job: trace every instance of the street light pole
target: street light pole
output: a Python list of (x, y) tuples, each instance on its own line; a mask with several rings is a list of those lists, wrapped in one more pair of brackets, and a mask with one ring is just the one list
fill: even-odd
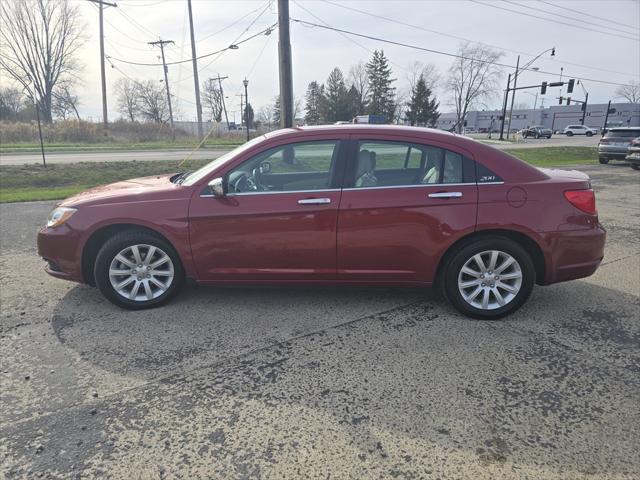
[(249, 122), (249, 113), (248, 108), (249, 104), (248, 99), (248, 80), (245, 78), (243, 81), (243, 83), (245, 91), (245, 117), (246, 135), (246, 139), (248, 142), (250, 138), (249, 127), (250, 127)]

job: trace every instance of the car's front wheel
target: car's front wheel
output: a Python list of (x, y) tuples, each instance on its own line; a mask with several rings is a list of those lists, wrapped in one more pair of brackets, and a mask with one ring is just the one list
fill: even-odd
[(607, 157), (599, 157), (599, 163), (602, 164), (608, 164), (609, 160)]
[(586, 132), (586, 136), (589, 137), (593, 136), (593, 133), (591, 132)]
[(95, 283), (105, 297), (113, 303), (121, 307), (132, 310), (149, 308), (161, 305), (170, 299), (179, 289), (183, 283), (184, 273), (178, 256), (170, 244), (158, 236), (142, 231), (129, 231), (116, 234), (106, 242), (99, 251), (95, 262), (94, 273)]
[(567, 133), (566, 131), (566, 136), (573, 136), (573, 132), (569, 131)]
[(529, 254), (518, 243), (502, 237), (489, 237), (476, 241), (461, 248), (453, 254), (444, 272), (443, 285), (445, 294), (456, 309), (468, 316), (480, 319), (497, 319), (510, 314), (522, 306), (531, 294), (535, 280), (535, 267)]

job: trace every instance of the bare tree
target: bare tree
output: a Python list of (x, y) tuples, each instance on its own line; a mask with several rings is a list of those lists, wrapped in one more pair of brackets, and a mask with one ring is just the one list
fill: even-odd
[(151, 80), (141, 81), (136, 83), (136, 87), (139, 112), (141, 116), (149, 121), (157, 123), (166, 123), (169, 119), (168, 106), (165, 89), (157, 83)]
[(117, 103), (117, 107), (120, 114), (131, 122), (134, 122), (140, 110), (139, 106), (138, 89), (138, 82), (125, 78), (121, 78), (116, 81), (114, 88), (116, 95)]
[(458, 48), (457, 53), (458, 57), (450, 67), (447, 81), (447, 85), (452, 94), (451, 102), (455, 108), (456, 120), (454, 127), (458, 132), (462, 131), (467, 113), (470, 107), (479, 102), (494, 95), (498, 89), (498, 81), (501, 75), (501, 70), (496, 64), (504, 54), (481, 44), (462, 43)]
[(203, 104), (210, 114), (212, 120), (218, 122), (222, 122), (223, 104), (223, 97), (220, 90), (219, 85), (216, 79), (209, 79), (203, 82), (202, 91), (202, 96)]
[(257, 120), (264, 126), (271, 130), (272, 125), (272, 121), (274, 114), (274, 109), (272, 104), (268, 104), (261, 107), (258, 111), (257, 116)]
[(620, 97), (625, 98), (628, 102), (633, 103), (640, 103), (640, 82), (632, 80), (628, 84), (620, 86), (616, 89), (615, 94)]
[(69, 0), (20, 0), (0, 2), (0, 66), (34, 96), (46, 122), (51, 122), (55, 88), (61, 82), (73, 75), (77, 70), (76, 53), (83, 43), (81, 18), (78, 7), (70, 5)]
[(4, 88), (0, 88), (0, 120), (5, 120), (16, 121), (20, 113), (24, 109), (25, 103), (25, 97), (23, 93), (20, 89), (13, 87), (8, 87)]
[(54, 115), (66, 120), (71, 116), (74, 115), (79, 122), (80, 118), (78, 110), (79, 100), (77, 95), (73, 95), (70, 91), (70, 85), (65, 84), (58, 87), (54, 90), (53, 97), (52, 110)]
[(349, 79), (350, 83), (358, 93), (358, 102), (357, 108), (360, 114), (364, 113), (369, 92), (369, 78), (365, 62), (361, 61), (350, 68), (349, 75)]
[(407, 67), (407, 79), (409, 86), (409, 90), (414, 91), (421, 74), (423, 77), (427, 88), (433, 92), (437, 89), (438, 84), (441, 79), (441, 76), (436, 67), (435, 64), (429, 63), (425, 64), (416, 60)]

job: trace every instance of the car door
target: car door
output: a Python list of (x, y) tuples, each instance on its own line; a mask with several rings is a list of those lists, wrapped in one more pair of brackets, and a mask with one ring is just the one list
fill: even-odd
[(343, 281), (375, 283), (430, 283), (433, 279), (437, 264), (444, 251), (459, 237), (474, 230), (476, 222), (477, 196), (474, 162), (450, 147), (434, 144), (430, 145), (418, 144), (414, 141), (397, 139), (371, 140), (363, 138), (353, 140), (348, 155), (347, 170), (338, 219), (338, 278)]
[(341, 165), (341, 142), (337, 139), (323, 139), (277, 146), (261, 152), (228, 170), (223, 177), (226, 190), (225, 196), (199, 195), (193, 198), (190, 208), (190, 232), (193, 257), (201, 280), (210, 282), (225, 281), (284, 281), (333, 280), (336, 276), (336, 235), (337, 211), (340, 199)]

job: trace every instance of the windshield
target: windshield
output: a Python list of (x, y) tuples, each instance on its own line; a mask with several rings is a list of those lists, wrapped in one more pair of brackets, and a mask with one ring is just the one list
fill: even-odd
[(265, 137), (264, 135), (253, 139), (224, 154), (216, 159), (197, 170), (187, 175), (182, 182), (183, 185), (189, 186), (193, 185), (241, 153), (259, 143), (263, 141)]

